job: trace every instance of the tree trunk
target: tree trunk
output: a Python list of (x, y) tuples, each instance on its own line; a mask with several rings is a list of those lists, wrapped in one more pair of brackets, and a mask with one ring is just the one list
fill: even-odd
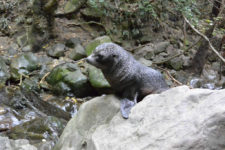
[[(208, 53), (209, 43), (205, 40), (203, 39), (200, 46), (199, 47), (196, 54), (195, 55), (191, 64), (191, 68), (190, 68), (192, 72), (200, 75), (201, 74), (205, 64), (206, 58)], [(211, 14), (212, 19), (214, 18), (212, 17), (217, 17), (220, 11), (219, 9), (221, 5), (222, 1), (223, 0), (214, 0), (213, 5), (212, 11)], [(212, 38), (212, 34), (216, 25), (215, 21), (214, 20), (214, 25), (209, 28), (206, 32), (205, 34), (209, 39)]]

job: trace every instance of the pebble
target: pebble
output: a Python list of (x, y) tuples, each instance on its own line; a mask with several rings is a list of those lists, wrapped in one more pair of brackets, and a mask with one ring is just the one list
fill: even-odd
[(8, 112), (7, 111), (4, 107), (3, 107), (0, 106), (0, 115), (2, 115)]

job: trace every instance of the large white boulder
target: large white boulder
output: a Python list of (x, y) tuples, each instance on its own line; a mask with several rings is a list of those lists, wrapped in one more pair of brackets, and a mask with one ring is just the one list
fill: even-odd
[(225, 149), (225, 90), (190, 89), (186, 86), (182, 86), (180, 87), (172, 88), (160, 94), (153, 94), (148, 96), (142, 101), (137, 104), (131, 111), (130, 117), (126, 120), (122, 118), (119, 109), (119, 100), (115, 97), (111, 95), (98, 97), (83, 104), (75, 117), (70, 120), (54, 150), (174, 150), (172, 149), (181, 150), (220, 150)]
[(26, 139), (22, 139), (14, 140), (10, 139), (7, 137), (1, 137), (0, 135), (0, 150), (36, 150), (38, 149), (34, 146), (29, 144), (29, 141)]

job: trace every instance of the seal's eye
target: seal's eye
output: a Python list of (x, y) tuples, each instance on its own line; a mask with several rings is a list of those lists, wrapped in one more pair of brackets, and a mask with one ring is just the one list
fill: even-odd
[(99, 59), (100, 59), (104, 56), (103, 55), (99, 53), (95, 56)]
[(103, 59), (103, 55), (99, 53), (98, 53), (95, 55), (96, 61), (100, 62), (98, 61), (101, 61)]
[(113, 54), (112, 57), (115, 58), (118, 56), (115, 54)]

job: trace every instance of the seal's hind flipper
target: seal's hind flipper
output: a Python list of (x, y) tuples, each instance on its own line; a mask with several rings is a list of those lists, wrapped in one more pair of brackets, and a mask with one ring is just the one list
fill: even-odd
[(124, 119), (128, 119), (129, 117), (130, 111), (132, 107), (136, 104), (134, 101), (130, 101), (129, 99), (125, 98), (121, 100), (121, 103), (120, 108), (122, 116)]

